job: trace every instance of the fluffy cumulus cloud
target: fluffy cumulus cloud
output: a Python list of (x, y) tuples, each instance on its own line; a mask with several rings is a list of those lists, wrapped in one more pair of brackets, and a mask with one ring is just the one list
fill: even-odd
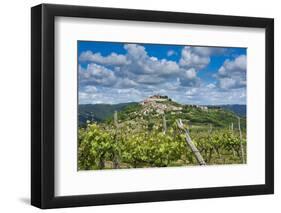
[(123, 47), (127, 50), (127, 54), (126, 56), (128, 60), (128, 65), (123, 67), (123, 72), (128, 75), (134, 73), (132, 74), (147, 75), (151, 75), (151, 74), (155, 75), (159, 77), (171, 76), (172, 75), (177, 75), (182, 71), (177, 63), (173, 61), (171, 61), (164, 59), (159, 60), (158, 58), (149, 56), (144, 47), (140, 45), (134, 44), (127, 44)]
[(199, 70), (204, 68), (208, 66), (211, 61), (211, 56), (214, 55), (219, 55), (224, 53), (228, 50), (226, 48), (208, 47), (203, 47), (197, 46), (199, 47), (191, 46), (187, 46), (182, 49), (181, 56), (182, 56), (179, 62), (180, 65), (184, 67), (190, 68), (192, 67)]
[(127, 60), (125, 56), (123, 55), (119, 55), (115, 53), (111, 53), (110, 55), (104, 57), (99, 53), (94, 53), (91, 51), (85, 51), (84, 53), (83, 51), (79, 57), (79, 61), (82, 62), (90, 62), (97, 63), (105, 65), (122, 65), (127, 63)]
[[(101, 52), (87, 51), (81, 52), (79, 56), (79, 103), (117, 103), (135, 101), (139, 101), (153, 94), (161, 94), (170, 96), (176, 101), (183, 103), (213, 104), (225, 102), (230, 103), (229, 98), (233, 98), (233, 102), (243, 102), (245, 98), (246, 72), (246, 55), (241, 55), (232, 60), (226, 59), (219, 69), (211, 82), (207, 83), (197, 75), (201, 72), (206, 72), (204, 69), (211, 63), (212, 55), (224, 53), (225, 48), (195, 47), (186, 46), (177, 52), (172, 49), (165, 52), (166, 58), (158, 57), (149, 53), (143, 45), (135, 44), (126, 44), (122, 47), (126, 52), (122, 54), (114, 52), (104, 56)], [(177, 59), (169, 60), (170, 56), (177, 57)], [(235, 88), (236, 92), (230, 92)]]
[(209, 52), (208, 48), (198, 47), (196, 48), (187, 46), (182, 49), (182, 57), (179, 62), (180, 65), (184, 67), (191, 68), (202, 69), (206, 67), (210, 62)]
[(80, 65), (79, 70), (79, 80), (81, 85), (93, 85), (110, 86), (116, 82), (116, 77), (113, 71), (103, 66), (97, 64), (91, 63), (92, 64), (88, 64), (86, 69), (83, 69)]
[(236, 59), (230, 60), (228, 59), (224, 61), (223, 65), (219, 68), (217, 75), (218, 79), (218, 86), (222, 89), (230, 89), (241, 88), (246, 87), (246, 72), (247, 64), (246, 55), (241, 55), (235, 58)]
[(197, 69), (194, 67), (185, 68), (175, 61), (164, 59), (159, 59), (149, 55), (143, 46), (135, 44), (127, 44), (123, 46), (127, 53), (124, 55), (113, 53), (104, 57), (99, 53), (94, 53), (90, 51), (82, 52), (79, 57), (79, 62), (88, 62), (87, 67), (84, 69), (80, 67), (80, 84), (85, 85), (90, 84), (122, 88), (136, 87), (140, 84), (153, 85), (157, 86), (157, 85), (167, 81), (172, 82), (178, 82), (178, 78), (183, 85), (194, 85), (198, 82), (197, 73)]
[[(245, 88), (238, 88), (234, 90), (223, 90), (213, 84), (208, 84), (197, 88), (191, 87), (186, 89), (185, 96), (187, 100), (187, 103), (202, 104), (218, 105), (219, 104), (245, 104), (246, 93)], [(201, 101), (203, 100), (204, 102)]]

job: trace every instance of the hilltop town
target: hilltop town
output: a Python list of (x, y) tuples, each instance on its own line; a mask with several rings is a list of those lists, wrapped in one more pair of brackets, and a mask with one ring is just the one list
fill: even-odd
[[(163, 114), (166, 112), (171, 112), (171, 114), (178, 114), (182, 113), (183, 107), (178, 105), (177, 103), (172, 101), (172, 99), (167, 96), (157, 95), (153, 95), (142, 101), (139, 103), (143, 106), (143, 110), (142, 111), (144, 115), (151, 113), (154, 109), (157, 114)], [(185, 105), (187, 106), (197, 108), (206, 111), (208, 111), (208, 107), (207, 106), (193, 105)]]
[(172, 101), (168, 96), (154, 95), (139, 103), (143, 106), (142, 113), (145, 115), (151, 113), (154, 109), (157, 114), (165, 114), (163, 113), (172, 111), (175, 113), (181, 113), (181, 111), (183, 108), (179, 106), (174, 106), (176, 105), (172, 104), (171, 105)]

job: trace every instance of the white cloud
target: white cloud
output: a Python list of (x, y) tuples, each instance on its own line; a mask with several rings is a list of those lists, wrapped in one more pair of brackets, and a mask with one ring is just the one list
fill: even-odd
[(168, 58), (169, 57), (177, 54), (176, 51), (172, 50), (169, 50), (167, 53)]
[(112, 70), (105, 67), (97, 64), (92, 63), (88, 65), (86, 69), (83, 69), (80, 65), (79, 70), (79, 79), (80, 85), (83, 89), (83, 91), (88, 92), (94, 92), (98, 89), (95, 87), (99, 86), (117, 88), (129, 88), (136, 87), (137, 83), (134, 81), (128, 78), (121, 78), (115, 75), (115, 74)]
[(85, 92), (79, 92), (79, 104), (86, 104), (90, 103), (92, 104), (103, 103), (112, 104), (121, 103), (134, 102), (138, 102), (144, 99), (151, 94), (147, 93), (143, 93), (145, 92), (139, 90), (139, 89), (130, 88), (130, 89), (126, 88), (120, 89), (113, 89), (108, 87), (104, 87), (100, 89), (95, 93), (94, 94)]
[(235, 88), (236, 86), (236, 80), (235, 80), (231, 78), (223, 78), (219, 79), (219, 84), (220, 88), (225, 89)]
[(208, 54), (207, 56), (207, 49), (203, 48), (204, 47), (198, 48), (200, 47), (196, 48), (187, 46), (183, 48), (181, 54), (181, 58), (179, 62), (179, 64), (183, 67), (189, 68), (202, 69), (206, 67), (210, 62), (210, 58)]
[(85, 85), (84, 92), (88, 93), (92, 93), (93, 94), (97, 92), (97, 88), (96, 87), (91, 85), (87, 85), (86, 87)]
[(225, 60), (224, 65), (220, 67), (218, 71), (218, 75), (223, 76), (221, 77), (228, 76), (232, 76), (233, 74), (242, 73), (246, 72), (247, 62), (246, 57), (245, 55), (241, 55), (232, 60), (228, 60), (230, 59)]
[(191, 68), (185, 71), (185, 77), (188, 79), (192, 79), (196, 78), (196, 72), (194, 68)]
[(172, 81), (178, 78), (184, 78), (181, 82), (185, 85), (189, 85), (191, 84), (195, 85), (194, 81), (196, 80), (196, 71), (194, 68), (186, 70), (185, 68), (181, 68), (177, 62), (165, 59), (159, 59), (153, 56), (149, 56), (144, 47), (140, 45), (134, 44), (127, 44), (123, 47), (127, 50), (126, 56), (129, 63), (122, 67), (121, 66), (120, 70), (115, 74), (121, 77), (127, 77), (140, 84), (154, 85), (158, 85), (163, 83), (167, 81)]
[[(118, 103), (133, 102), (137, 102), (141, 101), (150, 96), (154, 94), (158, 94), (167, 95), (175, 101), (180, 103), (191, 104), (208, 104), (212, 105), (229, 104), (246, 104), (246, 98), (245, 96), (246, 92), (245, 88), (240, 88), (233, 90), (223, 90), (219, 88), (209, 84), (205, 85), (200, 85), (200, 87), (195, 87), (191, 86), (187, 87), (184, 87), (175, 82), (172, 83), (166, 83), (160, 84), (156, 86), (152, 85), (139, 85), (134, 88), (121, 88), (103, 87), (99, 88), (93, 93), (82, 91), (79, 92), (79, 103), (106, 103), (113, 104)], [(174, 86), (173, 90), (170, 88)]]
[(168, 81), (172, 81), (176, 79), (180, 79), (181, 84), (185, 86), (190, 85), (196, 85), (197, 81), (197, 72), (195, 68), (181, 68), (178, 63), (174, 61), (165, 59), (159, 59), (153, 56), (149, 56), (145, 49), (145, 47), (137, 44), (125, 44), (124, 49), (128, 52), (124, 55), (118, 55), (114, 52), (107, 56), (103, 56), (99, 53), (93, 53), (90, 51), (83, 52), (80, 56), (80, 61), (91, 61), (86, 70), (87, 71), (81, 73), (81, 82), (85, 84), (89, 84), (105, 86), (111, 86), (120, 88), (122, 87), (126, 88), (135, 87), (139, 84), (153, 85), (157, 85)]
[(199, 88), (189, 88), (186, 92), (185, 94), (188, 96), (193, 96), (197, 93), (198, 89)]
[(150, 74), (152, 75), (140, 75), (136, 76), (136, 82), (141, 83), (139, 84), (155, 85), (165, 82), (165, 79), (156, 75)]
[(112, 53), (111, 54), (107, 56), (103, 56), (99, 53), (94, 53), (91, 51), (84, 51), (86, 52), (82, 52), (79, 57), (79, 61), (84, 62), (91, 62), (103, 65), (123, 65), (127, 63), (127, 61), (126, 56), (120, 54)]
[(127, 50), (127, 54), (126, 56), (128, 61), (128, 65), (123, 67), (123, 71), (127, 73), (132, 73), (141, 75), (148, 74), (153, 74), (159, 76), (157, 77), (162, 76), (173, 75), (177, 74), (181, 71), (179, 66), (178, 65), (175, 61), (170, 61), (165, 59), (159, 60), (158, 58), (149, 56), (148, 55), (144, 47), (140, 45), (134, 44), (127, 44), (123, 46)]
[(204, 56), (219, 55), (227, 53), (227, 48), (217, 47), (193, 47), (194, 52), (202, 56)]
[(137, 89), (132, 88), (130, 89), (118, 89), (117, 92), (119, 94), (124, 94), (137, 95), (141, 95), (141, 92)]
[[(120, 88), (129, 88), (136, 87), (138, 84), (134, 81), (128, 78), (118, 78), (118, 80), (115, 85), (115, 87)], [(114, 86), (113, 84), (112, 86)]]
[(197, 76), (197, 73), (195, 69), (193, 68), (189, 68), (191, 69), (185, 70), (184, 71), (181, 75), (180, 80), (181, 86), (187, 87), (191, 86), (195, 87), (199, 86), (200, 82), (200, 80)]
[(216, 85), (212, 83), (211, 83), (206, 86), (206, 87), (210, 89), (212, 89), (216, 87)]
[(212, 51), (212, 48), (206, 47), (192, 47), (192, 48), (194, 52), (195, 53), (201, 56), (210, 56)]
[(232, 60), (227, 59), (219, 69), (217, 74), (218, 82), (218, 86), (222, 89), (233, 89), (243, 87), (247, 86), (246, 85), (246, 70), (247, 64), (246, 55), (241, 55)]
[(226, 69), (230, 71), (245, 71), (246, 69), (247, 64), (246, 57), (245, 55), (241, 55), (237, 57), (232, 61), (230, 60), (226, 60), (224, 63), (225, 70)]
[(185, 46), (182, 50), (181, 54), (181, 58), (179, 62), (180, 66), (187, 67), (185, 68), (190, 68), (192, 67), (196, 69), (197, 71), (206, 67), (211, 61), (210, 55), (217, 55), (222, 54), (226, 52), (226, 48), (208, 47), (199, 47), (189, 46)]
[(113, 71), (103, 66), (97, 64), (91, 63), (92, 64), (88, 64), (86, 69), (84, 69), (81, 67), (79, 67), (79, 80), (80, 84), (90, 85), (97, 86), (95, 85), (109, 86), (115, 83), (116, 81), (116, 77)]
[(82, 104), (97, 103), (98, 101), (97, 97), (96, 99), (97, 94), (88, 92), (85, 92), (79, 91), (78, 97), (79, 99), (79, 104)]
[(124, 47), (127, 51), (129, 58), (132, 59), (138, 60), (138, 59), (142, 60), (140, 59), (146, 59), (148, 56), (146, 50), (145, 52), (145, 47), (142, 46), (137, 44), (125, 44)]
[(201, 85), (201, 86), (197, 88), (191, 87), (187, 88), (186, 92), (184, 93), (185, 97), (181, 97), (180, 101), (186, 100), (185, 103), (196, 104), (214, 105), (227, 104), (246, 104), (246, 89), (244, 88), (239, 88), (235, 90), (223, 90), (217, 87), (213, 84), (209, 84), (205, 85)]

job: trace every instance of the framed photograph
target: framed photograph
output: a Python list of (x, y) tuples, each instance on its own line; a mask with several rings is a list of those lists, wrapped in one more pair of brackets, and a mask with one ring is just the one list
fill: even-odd
[(31, 78), (32, 111), (31, 168), (31, 204), (40, 208), (52, 208), (129, 203), (268, 194), (274, 193), (274, 20), (269, 18), (261, 18), (185, 13), (42, 4), (31, 8)]

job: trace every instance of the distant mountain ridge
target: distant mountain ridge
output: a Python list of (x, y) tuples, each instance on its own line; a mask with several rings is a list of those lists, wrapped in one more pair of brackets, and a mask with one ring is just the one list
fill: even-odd
[(218, 107), (220, 107), (224, 109), (229, 110), (233, 112), (239, 116), (241, 116), (245, 117), (246, 115), (246, 105), (236, 104), (229, 104), (227, 105), (218, 105)]

